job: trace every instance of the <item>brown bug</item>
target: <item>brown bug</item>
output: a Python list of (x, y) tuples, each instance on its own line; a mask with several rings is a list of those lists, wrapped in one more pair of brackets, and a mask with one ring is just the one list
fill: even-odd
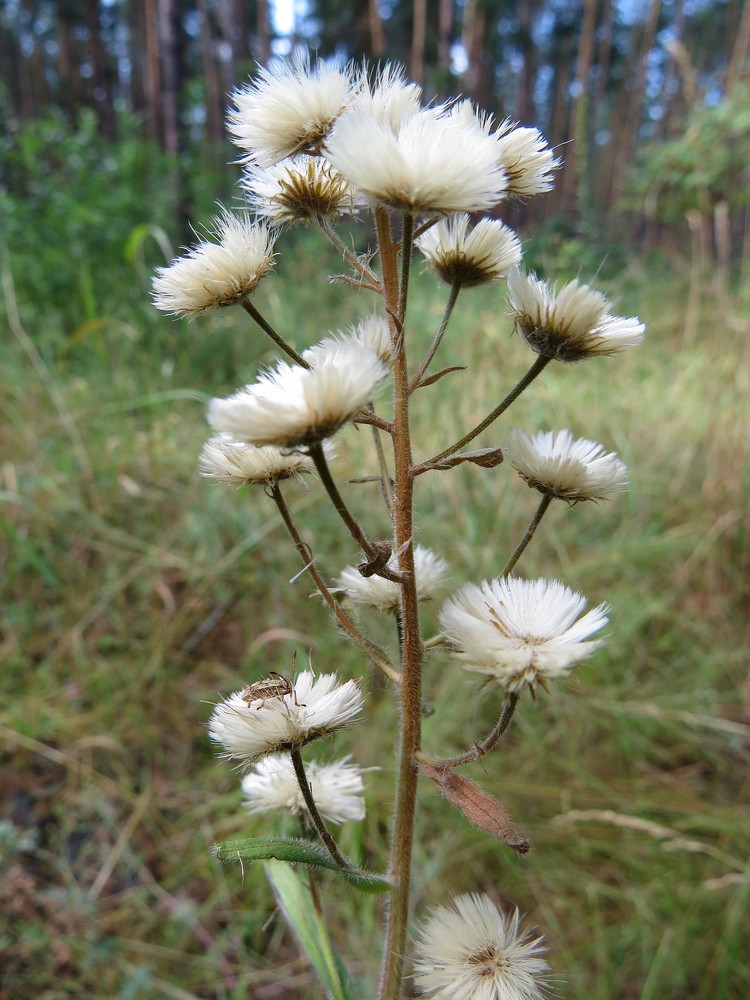
[(293, 683), (282, 675), (272, 671), (270, 677), (262, 679), (251, 684), (245, 688), (241, 695), (242, 699), (248, 706), (257, 701), (261, 702), (260, 709), (267, 699), (280, 698), (293, 693)]

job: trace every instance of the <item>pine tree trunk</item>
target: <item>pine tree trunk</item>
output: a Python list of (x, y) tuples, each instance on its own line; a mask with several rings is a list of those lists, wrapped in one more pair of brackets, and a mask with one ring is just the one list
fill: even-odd
[(426, 0), (414, 0), (412, 9), (413, 13), (412, 36), (410, 62), (410, 78), (418, 83), (423, 83), (426, 22)]

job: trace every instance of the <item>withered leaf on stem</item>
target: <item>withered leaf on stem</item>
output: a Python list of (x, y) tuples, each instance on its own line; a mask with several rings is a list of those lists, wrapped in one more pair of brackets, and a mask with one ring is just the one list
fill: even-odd
[(529, 841), (519, 836), (511, 816), (502, 804), (493, 796), (481, 788), (478, 784), (447, 769), (420, 763), (421, 772), (440, 785), (446, 798), (460, 809), (469, 822), (503, 842), (518, 853), (525, 854), (530, 850)]
[(480, 467), (489, 469), (494, 468), (503, 462), (503, 450), (498, 447), (490, 447), (452, 455), (438, 461), (423, 463), (416, 467), (415, 474), (420, 474), (432, 470), (442, 471), (450, 469), (467, 462)]

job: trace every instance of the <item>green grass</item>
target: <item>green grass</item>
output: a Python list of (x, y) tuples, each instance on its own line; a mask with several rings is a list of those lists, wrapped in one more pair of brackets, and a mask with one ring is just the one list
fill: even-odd
[[(204, 729), (211, 701), (270, 670), (288, 671), (293, 650), (311, 648), (314, 666), (357, 677), (365, 669), (357, 649), (335, 635), (305, 579), (289, 584), (300, 568), (265, 497), (201, 482), (194, 466), (206, 433), (203, 400), (247, 381), (271, 353), (241, 312), (180, 324), (149, 313), (145, 278), (123, 270), (98, 317), (63, 348), (36, 355), (30, 341), (46, 343), (27, 301), (17, 325), (6, 272), (0, 488), (4, 584), (0, 779), (6, 791), (1, 839), (0, 997), (311, 998), (320, 994), (257, 869), (220, 865), (208, 855), (213, 841), (272, 830), (264, 821), (243, 819), (236, 774), (215, 759)], [(705, 292), (697, 337), (684, 337), (686, 288), (679, 274), (632, 265), (612, 288), (625, 314), (639, 312), (649, 325), (645, 345), (623, 357), (550, 368), (482, 443), (502, 443), (507, 426), (536, 430), (566, 426), (618, 450), (631, 469), (631, 491), (617, 504), (551, 508), (520, 570), (555, 577), (612, 608), (608, 646), (535, 703), (526, 695), (502, 749), (466, 771), (502, 800), (533, 847), (524, 859), (469, 827), (433, 786), (423, 786), (415, 875), (416, 912), (462, 891), (483, 891), (524, 911), (546, 933), (561, 994), (581, 999), (738, 1000), (750, 995), (746, 950), (750, 701), (747, 684), (748, 597), (748, 309), (735, 302), (729, 315)], [(426, 475), (418, 483), (419, 541), (440, 551), (451, 563), (453, 585), (497, 574), (533, 512), (536, 500), (509, 467)], [(487, 412), (531, 362), (527, 348), (509, 332), (501, 291), (465, 293), (441, 354), (441, 363), (470, 365), (442, 382), (415, 399), (415, 452), (427, 457)], [(279, 329), (301, 346), (369, 311), (368, 299), (319, 282), (320, 246), (301, 236), (257, 300)], [(395, 717), (390, 693), (374, 701), (369, 718), (322, 750), (370, 766), (367, 821), (342, 833), (343, 848), (372, 868), (383, 867), (394, 758), (387, 735)], [(498, 704), (439, 651), (426, 666), (425, 748), (436, 753), (462, 750), (492, 727)], [(379, 903), (321, 877), (334, 940), (366, 995), (378, 964)], [(317, 490), (293, 484), (287, 494), (329, 577), (355, 556)], [(425, 343), (439, 318), (444, 292), (418, 273), (412, 295), (413, 337)], [(371, 469), (370, 438), (350, 428), (342, 433), (336, 467), (341, 481)], [(376, 538), (387, 530), (374, 487), (360, 484), (346, 493)], [(394, 645), (392, 625), (360, 618), (378, 641)]]

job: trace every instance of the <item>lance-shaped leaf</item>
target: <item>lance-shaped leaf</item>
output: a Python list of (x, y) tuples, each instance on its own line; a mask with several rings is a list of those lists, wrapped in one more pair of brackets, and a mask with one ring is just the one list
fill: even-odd
[(420, 763), (420, 769), (428, 777), (440, 785), (446, 798), (460, 809), (469, 822), (488, 833), (521, 854), (527, 853), (530, 847), (528, 840), (520, 837), (509, 813), (499, 801), (474, 782), (447, 769)]
[(315, 905), (310, 888), (290, 866), (279, 862), (267, 861), (264, 865), (265, 871), (281, 909), (300, 945), (310, 961), (331, 1000), (355, 1000), (356, 995), (344, 965), (332, 946), (319, 910)]
[(331, 871), (362, 891), (368, 893), (379, 893), (389, 891), (392, 887), (390, 882), (380, 876), (354, 868), (341, 868), (331, 857), (325, 848), (319, 844), (301, 839), (285, 838), (247, 838), (239, 840), (228, 841), (214, 845), (212, 852), (220, 861), (231, 861), (276, 860), (322, 868)]
[(503, 450), (498, 447), (493, 448), (489, 447), (452, 455), (438, 461), (422, 463), (414, 468), (415, 475), (434, 470), (441, 471), (450, 469), (467, 462), (483, 468), (494, 468), (503, 462)]

